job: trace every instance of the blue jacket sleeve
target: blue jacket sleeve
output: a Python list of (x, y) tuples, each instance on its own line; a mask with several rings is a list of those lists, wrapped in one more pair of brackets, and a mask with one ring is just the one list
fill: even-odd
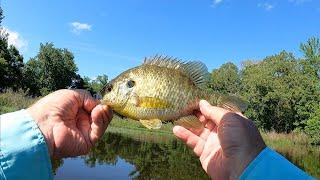
[(278, 153), (267, 147), (254, 159), (244, 171), (242, 175), (238, 178), (242, 180), (247, 179), (300, 179), (316, 179), (311, 176), (310, 176), (300, 169), (294, 165)]
[(47, 147), (45, 140), (42, 134), (37, 125), (30, 115), (24, 110), (6, 114), (0, 116), (0, 179), (8, 180), (13, 179), (25, 179), (23, 180), (30, 179), (34, 180), (41, 179), (53, 179), (51, 164)]

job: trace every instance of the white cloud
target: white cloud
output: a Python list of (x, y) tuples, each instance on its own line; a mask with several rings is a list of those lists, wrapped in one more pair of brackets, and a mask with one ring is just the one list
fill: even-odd
[(4, 27), (3, 29), (7, 34), (8, 32), (8, 44), (11, 45), (15, 46), (18, 49), (23, 51), (26, 50), (27, 46), (28, 46), (28, 42), (17, 32), (16, 32)]
[(93, 26), (86, 23), (74, 22), (72, 22), (73, 23), (70, 23), (71, 28), (72, 26), (72, 32), (76, 34), (79, 34), (83, 31), (91, 31), (91, 27)]
[(212, 3), (213, 4), (210, 6), (215, 7), (217, 6), (223, 2), (223, 0), (213, 0)]
[(274, 7), (274, 5), (267, 2), (263, 3), (259, 3), (258, 6), (259, 7), (265, 9), (267, 11), (269, 11), (273, 9)]

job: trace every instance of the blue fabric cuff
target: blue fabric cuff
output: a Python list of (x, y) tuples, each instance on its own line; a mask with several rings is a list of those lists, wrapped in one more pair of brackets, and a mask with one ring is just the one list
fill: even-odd
[(310, 176), (300, 169), (294, 165), (278, 153), (271, 149), (267, 147), (249, 164), (249, 165), (244, 171), (240, 177), (239, 179), (243, 179), (241, 180), (248, 179), (315, 179), (311, 176)]
[(12, 113), (5, 114), (0, 116), (0, 177), (4, 177), (6, 179), (53, 179), (52, 170), (50, 159), (46, 143), (44, 137), (41, 132), (33, 118), (28, 114), (26, 110), (23, 110)]

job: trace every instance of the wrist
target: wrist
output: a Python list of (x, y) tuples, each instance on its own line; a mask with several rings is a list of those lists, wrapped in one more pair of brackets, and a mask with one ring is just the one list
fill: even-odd
[(52, 126), (50, 124), (50, 120), (47, 118), (50, 116), (43, 114), (39, 113), (39, 109), (37, 112), (36, 109), (36, 108), (32, 107), (32, 106), (25, 110), (30, 114), (30, 115), (36, 123), (41, 132), (45, 139), (49, 154), (51, 156), (53, 155), (54, 145), (52, 130)]
[[(240, 165), (236, 166), (239, 168), (235, 168), (234, 174), (237, 180), (238, 179), (239, 179), (245, 171), (248, 166), (250, 166), (250, 165), (259, 155), (266, 147), (265, 143), (263, 141), (259, 142), (254, 149), (253, 147), (249, 153), (245, 153), (241, 155), (240, 156), (239, 158), (240, 160), (238, 164)], [(241, 158), (241, 157), (245, 157), (246, 158)]]

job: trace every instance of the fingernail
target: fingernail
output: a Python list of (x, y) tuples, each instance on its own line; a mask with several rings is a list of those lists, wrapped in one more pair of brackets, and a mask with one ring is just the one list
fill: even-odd
[(180, 126), (174, 126), (173, 131), (173, 133), (177, 133), (181, 128)]
[(200, 100), (200, 101), (199, 105), (202, 106), (210, 106), (210, 104), (205, 100)]

